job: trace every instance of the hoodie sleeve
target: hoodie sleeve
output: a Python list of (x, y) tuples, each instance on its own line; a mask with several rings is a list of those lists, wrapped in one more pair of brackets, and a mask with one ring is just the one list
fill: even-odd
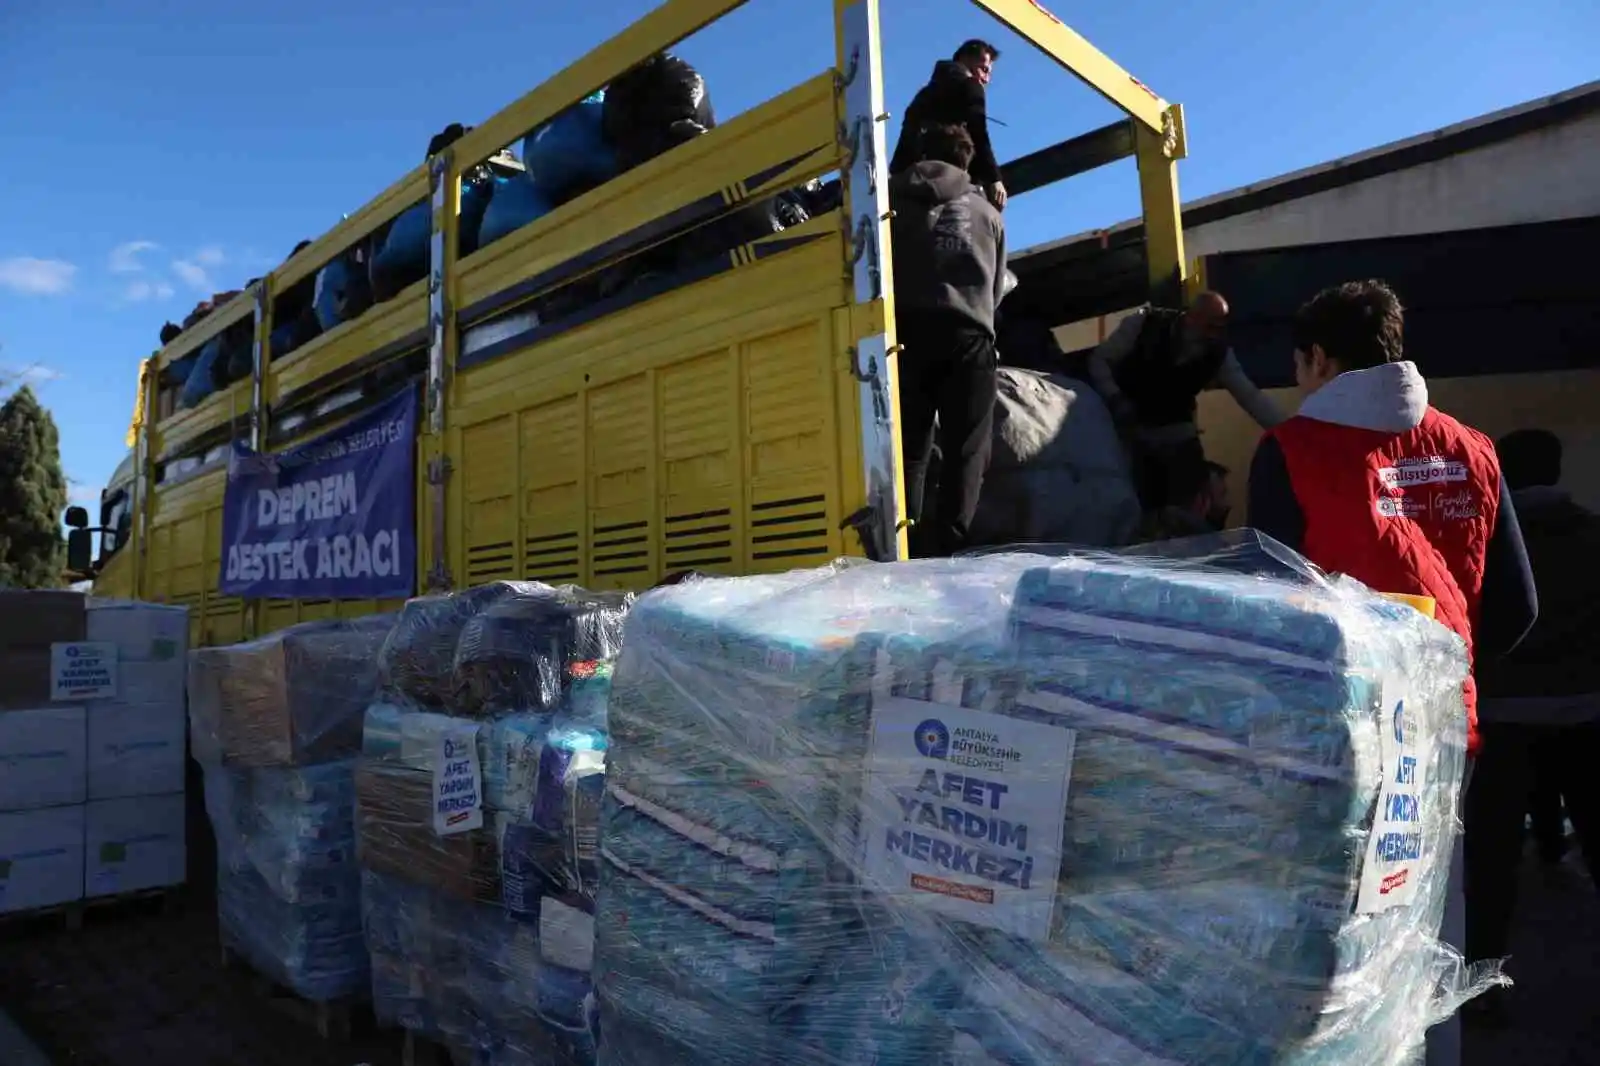
[(990, 208), (993, 216), (991, 224), (995, 243), (993, 273), (994, 306), (998, 309), (1005, 294), (1005, 286), (1007, 266), (1006, 236), (1004, 222), (999, 213)]
[(1486, 550), (1479, 620), (1474, 633), (1475, 656), (1480, 662), (1509, 654), (1520, 644), (1538, 618), (1538, 598), (1533, 574), (1509, 488), (1502, 477), (1496, 522)]
[(1294, 491), (1284, 454), (1276, 439), (1265, 435), (1258, 445), (1249, 470), (1246, 524), (1298, 552), (1303, 550), (1305, 527), (1304, 515)]

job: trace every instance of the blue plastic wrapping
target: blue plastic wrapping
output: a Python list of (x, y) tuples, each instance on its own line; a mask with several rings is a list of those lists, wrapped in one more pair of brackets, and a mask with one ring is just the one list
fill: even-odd
[[(379, 658), (383, 693), (366, 711), (357, 781), (359, 854), (366, 877), (366, 923), (373, 962), (373, 997), (380, 1017), (452, 1046), (469, 1061), (508, 1066), (591, 1063), (596, 1040), (591, 975), (609, 671), (631, 596), (503, 581), (450, 595), (417, 598), (407, 603)], [(474, 800), (464, 821), (434, 809), (448, 763), (473, 762)]]
[(1411, 1062), (1427, 1028), (1495, 977), (1469, 973), (1438, 936), (1465, 753), (1464, 648), (1444, 627), (1349, 582), (1330, 583), (1302, 564), (1284, 577), (1153, 558), (1008, 554), (681, 585), (647, 595), (631, 613), (611, 695), (595, 956), (601, 1066), (709, 1066), (808, 1061), (836, 1066), (1237, 1064), (1241, 1066), (1360, 1066)]
[(377, 693), (376, 656), (394, 616), (378, 615), (354, 620), (305, 623), (244, 644), (193, 650), (188, 664), (191, 748), (204, 773), (206, 809), (217, 841), (219, 926), (222, 943), (275, 982), (314, 1002), (368, 996), (371, 982), (362, 924), (356, 826), (356, 775), (362, 710)]
[(485, 209), (479, 231), (478, 248), (486, 247), (506, 235), (544, 216), (554, 209), (555, 203), (527, 174), (495, 179), (492, 194)]
[(602, 123), (605, 95), (603, 90), (588, 97), (564, 111), (523, 140), (522, 157), (527, 173), (536, 187), (552, 201), (559, 203), (609, 180), (618, 173), (617, 155), (606, 140)]

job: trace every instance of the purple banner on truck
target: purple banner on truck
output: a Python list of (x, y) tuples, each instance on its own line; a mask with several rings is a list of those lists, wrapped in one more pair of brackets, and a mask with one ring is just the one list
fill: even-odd
[(415, 513), (417, 392), (412, 385), (342, 427), (283, 453), (261, 454), (236, 443), (230, 460), (224, 506), (221, 594), (251, 598), (356, 599), (408, 597), (414, 593), (417, 564)]

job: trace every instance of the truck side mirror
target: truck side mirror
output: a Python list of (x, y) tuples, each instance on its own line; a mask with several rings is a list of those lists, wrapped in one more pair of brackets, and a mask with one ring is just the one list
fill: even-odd
[(72, 529), (83, 530), (89, 526), (89, 518), (87, 510), (81, 506), (71, 506), (65, 510), (64, 524)]
[[(81, 574), (86, 574), (92, 569), (92, 534), (87, 528), (74, 528), (68, 531), (67, 542), (67, 567), (70, 571)], [(83, 508), (74, 508), (70, 510), (82, 512)], [(69, 509), (69, 524), (71, 514)]]

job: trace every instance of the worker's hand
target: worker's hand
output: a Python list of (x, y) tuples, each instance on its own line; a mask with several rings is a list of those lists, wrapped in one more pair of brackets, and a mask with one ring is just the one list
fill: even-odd
[(997, 209), (1003, 210), (1007, 201), (1007, 192), (1002, 182), (997, 181), (988, 187), (988, 197)]

